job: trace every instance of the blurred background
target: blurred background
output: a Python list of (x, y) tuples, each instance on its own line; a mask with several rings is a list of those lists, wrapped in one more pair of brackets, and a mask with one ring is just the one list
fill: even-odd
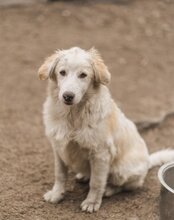
[[(42, 196), (46, 190), (50, 189), (54, 179), (52, 155), (51, 148), (44, 134), (44, 128), (42, 122), (42, 105), (46, 96), (46, 82), (38, 81), (37, 70), (47, 56), (51, 55), (56, 49), (65, 49), (73, 46), (77, 46), (88, 49), (94, 46), (99, 50), (112, 75), (110, 87), (114, 99), (128, 117), (137, 122), (158, 120), (161, 116), (174, 111), (174, 21), (174, 2), (170, 0), (92, 0), (86, 1), (66, 0), (62, 1), (30, 0), (0, 0), (0, 97), (1, 102), (0, 111), (0, 219), (16, 220), (14, 219), (36, 220), (69, 219), (73, 218), (79, 220), (88, 219), (153, 220), (159, 219), (158, 208), (160, 186), (156, 176), (157, 168), (150, 171), (143, 189), (133, 193), (122, 193), (110, 199), (105, 199), (99, 213), (90, 215), (81, 213), (79, 206), (87, 192), (87, 187), (76, 184), (71, 177), (68, 183), (68, 193), (64, 202), (59, 205), (48, 204), (43, 201)], [(158, 127), (142, 132), (151, 152), (166, 147), (174, 147), (174, 117), (170, 116)]]

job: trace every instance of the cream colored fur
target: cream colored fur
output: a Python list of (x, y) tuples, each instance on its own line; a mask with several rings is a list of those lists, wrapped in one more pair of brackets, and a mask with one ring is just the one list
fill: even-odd
[[(72, 48), (68, 50), (58, 51), (46, 60), (39, 70), (39, 78), (44, 79), (49, 78), (48, 91), (48, 95), (44, 106), (43, 117), (47, 135), (52, 145), (55, 159), (55, 183), (52, 190), (43, 195), (45, 200), (54, 203), (61, 201), (63, 199), (65, 191), (65, 184), (67, 176), (67, 170), (70, 169), (76, 173), (78, 178), (83, 178), (90, 179), (90, 189), (86, 199), (82, 202), (81, 207), (82, 211), (92, 212), (97, 211), (101, 205), (103, 195), (109, 196), (123, 189), (130, 190), (141, 187), (148, 171), (149, 167), (174, 159), (174, 152), (170, 150), (170, 155), (163, 157), (162, 152), (160, 155), (152, 156), (150, 160), (146, 144), (139, 134), (133, 122), (126, 118), (114, 102), (106, 85), (110, 80), (110, 74), (103, 61), (97, 51), (93, 49), (86, 51), (79, 48)], [(63, 94), (68, 91), (75, 94), (72, 105), (65, 105), (63, 98)], [(59, 75), (62, 70), (67, 74), (65, 76)], [(80, 78), (81, 73), (87, 74), (84, 78)]]

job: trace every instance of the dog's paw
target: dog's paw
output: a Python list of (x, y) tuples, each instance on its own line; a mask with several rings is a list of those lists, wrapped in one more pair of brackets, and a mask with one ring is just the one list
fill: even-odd
[(86, 212), (84, 211), (91, 213), (98, 211), (101, 205), (101, 200), (99, 201), (91, 201), (87, 199), (83, 201), (81, 205), (81, 206), (82, 211)]
[(80, 183), (84, 183), (84, 184), (89, 182), (89, 177), (82, 175), (84, 174), (79, 173), (75, 175), (77, 176), (75, 177), (77, 182)]
[(63, 192), (61, 193), (57, 191), (53, 190), (52, 190), (48, 191), (48, 192), (43, 195), (45, 196), (43, 196), (45, 201), (52, 203), (57, 203), (63, 200), (64, 196), (64, 193)]
[(104, 197), (110, 197), (122, 191), (122, 188), (121, 187), (111, 186), (107, 186), (104, 193)]

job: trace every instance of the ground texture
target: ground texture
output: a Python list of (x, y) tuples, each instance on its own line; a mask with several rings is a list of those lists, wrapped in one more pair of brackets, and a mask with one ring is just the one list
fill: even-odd
[[(83, 213), (79, 208), (80, 204), (87, 194), (87, 186), (76, 183), (71, 176), (68, 182), (68, 190), (66, 198), (61, 204), (54, 205), (43, 202), (42, 195), (51, 188), (54, 181), (52, 153), (50, 145), (45, 137), (42, 121), (42, 104), (45, 98), (46, 82), (40, 82), (37, 77), (37, 70), (46, 56), (50, 55), (56, 48), (68, 48), (75, 45), (88, 49), (93, 46), (99, 49), (112, 74), (111, 91), (115, 100), (128, 117), (135, 121), (152, 120), (174, 110), (173, 92), (174, 88), (174, 49), (174, 24), (173, 20), (174, 12), (174, 5), (173, 1), (151, 0), (122, 0), (109, 2), (100, 1), (96, 3), (64, 2), (57, 2), (50, 4), (36, 4), (0, 7), (0, 98), (1, 102), (0, 109), (0, 220), (52, 220), (56, 219), (63, 220), (75, 219), (80, 220), (92, 219), (127, 220), (159, 220), (159, 203), (160, 185), (157, 178), (158, 167), (150, 171), (142, 189), (132, 193), (122, 193), (109, 199), (105, 199), (99, 212), (91, 215)], [(142, 132), (151, 153), (161, 148), (174, 147), (174, 117), (170, 116), (161, 125), (156, 128)]]

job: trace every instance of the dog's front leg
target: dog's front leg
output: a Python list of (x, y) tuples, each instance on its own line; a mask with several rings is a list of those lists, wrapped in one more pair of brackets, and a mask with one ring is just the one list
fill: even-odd
[(109, 173), (110, 157), (108, 153), (106, 152), (102, 152), (102, 155), (101, 153), (99, 154), (94, 153), (90, 159), (91, 170), (90, 183), (90, 189), (86, 199), (82, 202), (81, 207), (82, 211), (86, 211), (91, 213), (98, 210), (100, 207), (102, 202), (102, 198), (105, 190), (108, 174)]
[(52, 190), (51, 190), (44, 194), (44, 199), (49, 202), (54, 203), (60, 202), (64, 197), (65, 191), (65, 184), (67, 176), (67, 168), (64, 163), (61, 159), (58, 152), (58, 148), (63, 146), (59, 146), (63, 144), (63, 143), (56, 141), (51, 140), (52, 145), (54, 154), (55, 164), (55, 182), (53, 187)]

